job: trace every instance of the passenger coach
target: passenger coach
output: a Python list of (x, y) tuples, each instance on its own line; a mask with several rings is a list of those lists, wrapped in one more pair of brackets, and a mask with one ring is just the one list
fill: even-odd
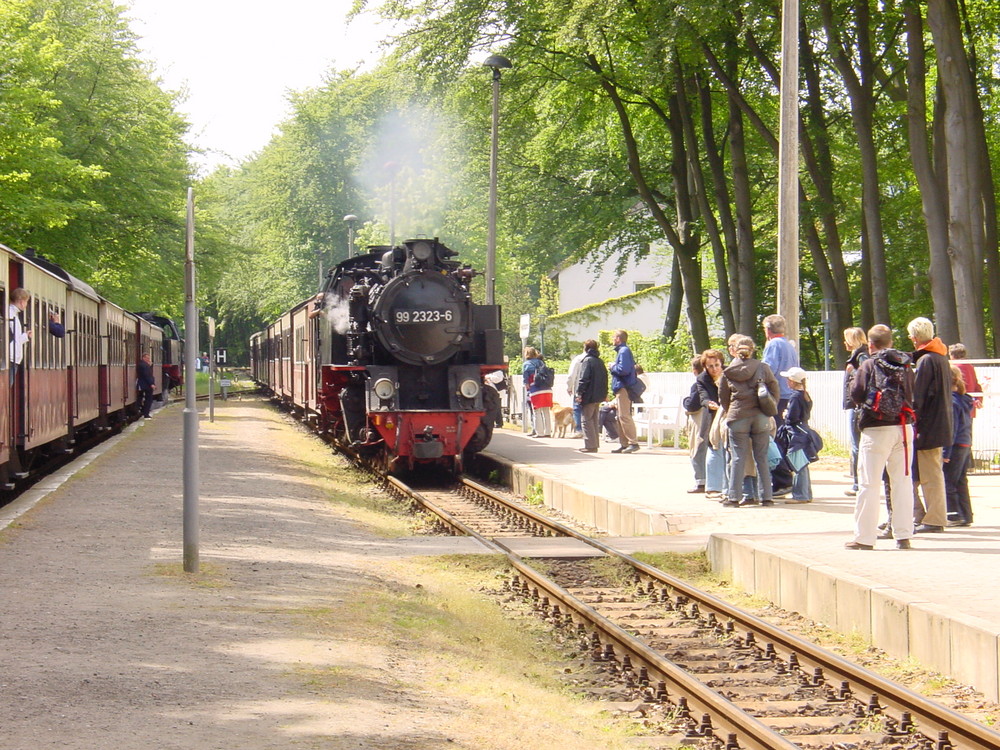
[[(155, 365), (162, 363), (163, 333), (162, 328), (129, 312), (97, 294), (93, 288), (44, 258), (29, 253), (22, 255), (0, 244), (0, 301), (9, 319), (0, 336), (6, 355), (0, 358), (0, 470), (0, 485), (12, 489), (16, 478), (28, 475), (35, 465), (56, 454), (68, 452), (83, 437), (118, 428), (136, 416), (136, 367), (141, 354), (148, 351)], [(31, 340), (24, 348), (22, 366), (12, 373), (10, 293), (21, 286), (31, 293), (30, 303), (20, 316), (24, 330), (31, 332)], [(157, 380), (154, 394), (160, 395), (162, 382), (161, 367), (153, 366)]]

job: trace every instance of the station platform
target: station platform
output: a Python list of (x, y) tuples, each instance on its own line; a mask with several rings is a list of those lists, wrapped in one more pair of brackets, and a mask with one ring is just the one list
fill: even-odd
[(685, 547), (706, 549), (713, 568), (746, 590), (844, 633), (856, 632), (895, 657), (915, 659), (923, 665), (975, 687), (997, 702), (1000, 657), (1000, 474), (969, 476), (975, 524), (914, 537), (911, 551), (896, 550), (893, 541), (879, 541), (873, 551), (846, 551), (844, 544), (852, 539), (854, 499), (844, 494), (850, 487), (846, 459), (822, 459), (811, 467), (813, 503), (785, 505), (777, 498), (773, 507), (726, 508), (702, 494), (688, 494), (695, 482), (686, 450), (643, 447), (633, 454), (610, 454), (617, 443), (602, 443), (598, 454), (578, 453), (582, 439), (529, 438), (510, 429), (497, 430), (477, 470), (507, 479), (519, 495), (543, 493), (545, 504), (616, 536), (641, 538), (628, 546), (642, 550), (641, 536), (647, 535), (649, 552), (665, 548), (663, 537), (686, 540)]

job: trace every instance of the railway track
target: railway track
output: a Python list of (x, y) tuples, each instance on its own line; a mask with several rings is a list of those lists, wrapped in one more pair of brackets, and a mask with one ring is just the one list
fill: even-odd
[[(456, 488), (416, 490), (391, 477), (382, 478), (392, 493), (433, 514), (447, 533), (473, 536), (492, 549), (507, 556), (514, 573), (507, 585), (510, 595), (520, 597), (567, 639), (577, 639), (595, 665), (619, 682), (631, 698), (660, 708), (671, 719), (673, 739), (686, 745), (723, 750), (743, 748), (789, 750), (793, 748), (851, 750), (902, 748), (906, 750), (983, 750), (1000, 748), (1000, 733), (867, 670), (567, 526), (513, 503), (466, 478)], [(566, 536), (586, 543), (614, 562), (619, 573), (611, 577), (585, 559), (547, 559), (531, 564), (511, 550), (510, 537)]]

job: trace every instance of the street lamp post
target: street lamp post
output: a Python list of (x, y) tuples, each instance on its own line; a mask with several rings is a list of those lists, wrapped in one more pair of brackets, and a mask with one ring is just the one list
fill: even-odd
[(799, 119), (798, 103), (799, 65), (798, 43), (799, 25), (799, 0), (782, 0), (782, 50), (779, 132), (777, 287), (777, 311), (786, 320), (786, 337), (801, 351), (799, 343), (799, 302), (798, 298), (799, 276), (799, 184), (798, 175), (799, 141), (798, 135)]
[(348, 224), (348, 257), (354, 257), (354, 252), (355, 228), (355, 224), (358, 218), (358, 217), (352, 214), (348, 214), (342, 219)]
[(486, 270), (487, 281), (486, 296), (486, 305), (495, 305), (495, 288), (496, 272), (495, 265), (496, 243), (497, 162), (498, 154), (499, 92), (500, 88), (501, 70), (512, 67), (511, 62), (505, 57), (498, 55), (491, 55), (482, 65), (492, 69), (492, 123), (489, 196), (488, 239)]

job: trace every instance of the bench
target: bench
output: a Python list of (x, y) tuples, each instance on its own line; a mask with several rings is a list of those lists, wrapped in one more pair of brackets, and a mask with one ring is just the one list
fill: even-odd
[(648, 395), (648, 391), (644, 398), (644, 403), (633, 405), (633, 418), (638, 433), (645, 433), (648, 448), (652, 448), (655, 437), (658, 443), (664, 433), (673, 431), (673, 448), (679, 448), (680, 433), (686, 428), (687, 416), (679, 397), (668, 396), (664, 398), (658, 395)]

